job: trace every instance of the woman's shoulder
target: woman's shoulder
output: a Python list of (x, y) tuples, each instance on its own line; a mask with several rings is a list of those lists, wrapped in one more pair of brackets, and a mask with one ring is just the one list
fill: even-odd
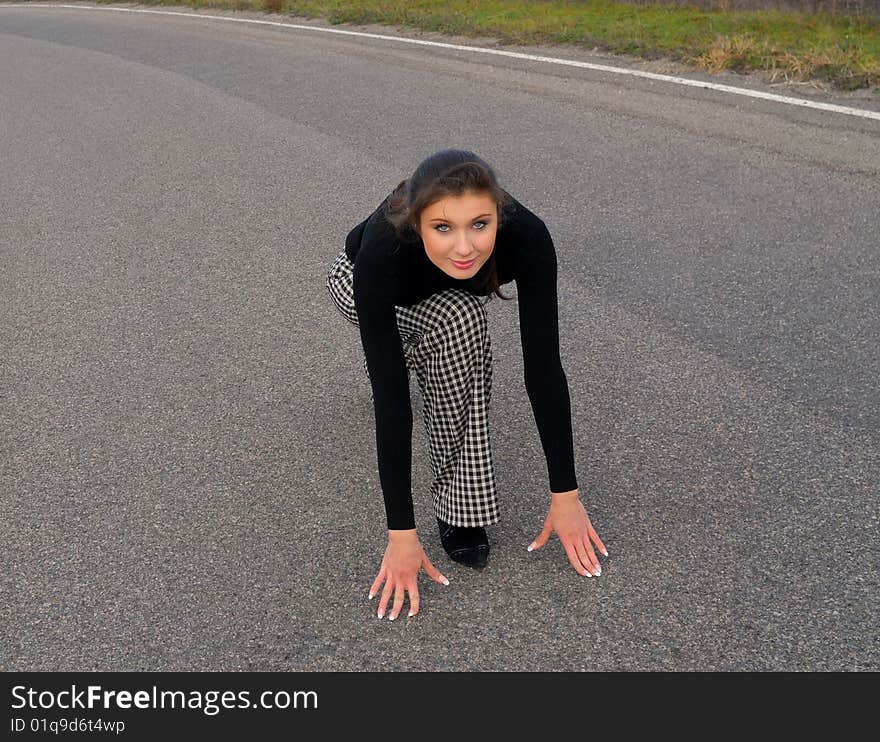
[(517, 234), (529, 234), (540, 228), (544, 227), (544, 222), (537, 214), (508, 192), (504, 191), (510, 201), (502, 209), (502, 218), (500, 226), (500, 231), (506, 231), (511, 238)]
[(411, 245), (400, 239), (393, 225), (386, 217), (387, 197), (370, 215), (364, 222), (354, 254), (354, 273), (375, 288), (381, 285), (390, 293), (396, 295), (407, 283), (411, 272), (410, 259)]
[(507, 280), (516, 280), (518, 284), (543, 285), (552, 279), (548, 268), (556, 265), (556, 253), (555, 246), (544, 221), (540, 216), (517, 199), (511, 196), (510, 206), (499, 228), (497, 243), (501, 249), (499, 253), (499, 265), (504, 272)]

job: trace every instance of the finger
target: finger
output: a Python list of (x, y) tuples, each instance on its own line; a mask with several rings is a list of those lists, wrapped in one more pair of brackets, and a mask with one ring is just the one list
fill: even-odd
[(583, 576), (593, 577), (592, 573), (584, 567), (579, 558), (574, 546), (571, 541), (563, 542), (563, 545), (573, 568), (580, 574)]
[(392, 621), (399, 615), (404, 603), (405, 589), (402, 583), (398, 583), (395, 588), (395, 596), (393, 606), (388, 619)]
[(585, 536), (583, 542), (583, 546), (590, 564), (592, 566), (593, 572), (596, 576), (600, 576), (602, 571), (597, 555), (596, 555), (590, 542), (589, 536)]
[(448, 586), (450, 581), (430, 562), (426, 555), (422, 563), (422, 567), (429, 576), (430, 578), (439, 583)]
[(420, 599), (417, 584), (415, 581), (409, 586), (410, 606), (410, 610), (407, 617), (412, 617), (418, 613), (420, 604)]
[(589, 533), (590, 537), (600, 551), (607, 557), (608, 553), (607, 549), (602, 541), (590, 522), (589, 529)]
[(392, 594), (392, 586), (391, 581), (389, 578), (385, 583), (377, 613), (378, 618), (382, 619), (385, 614), (386, 608)]
[(371, 600), (374, 598), (386, 576), (386, 569), (384, 565), (383, 565), (378, 574), (375, 580), (371, 586), (369, 592), (369, 599)]
[(601, 575), (601, 570), (589, 544), (588, 537), (585, 536), (575, 542), (575, 548), (579, 559), (582, 565), (591, 573), (595, 576)]
[(541, 548), (546, 544), (552, 532), (552, 527), (547, 519), (540, 534), (530, 545), (527, 550), (530, 551)]

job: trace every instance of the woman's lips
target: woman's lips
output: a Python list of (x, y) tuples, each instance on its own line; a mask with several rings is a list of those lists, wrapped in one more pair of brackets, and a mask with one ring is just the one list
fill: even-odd
[(476, 259), (472, 259), (472, 260), (464, 263), (452, 260), (454, 266), (459, 269), (463, 270), (468, 269), (474, 264)]

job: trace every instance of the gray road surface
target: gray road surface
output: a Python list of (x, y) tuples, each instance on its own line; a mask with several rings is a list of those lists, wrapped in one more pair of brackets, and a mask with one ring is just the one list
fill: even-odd
[[(0, 604), (0, 665), (7, 670), (581, 670), (878, 670), (877, 502), (880, 489), (880, 254), (880, 122), (608, 74), (320, 33), (207, 20), (93, 11), (0, 9), (0, 529), (5, 563)], [(559, 251), (562, 353), (571, 389), (578, 476), (587, 509), (610, 551), (598, 580), (576, 575), (555, 537), (543, 551), (527, 554), (548, 507), (546, 468), (524, 387), (515, 302), (489, 304), (495, 363), (492, 434), (504, 519), (490, 529), (493, 557), (481, 575), (449, 561), (439, 545), (427, 494), (430, 478), (421, 417), (414, 419), (415, 502), (422, 543), (452, 584), (444, 588), (421, 577), (422, 612), (414, 619), (378, 620), (367, 594), (386, 542), (371, 409), (356, 330), (335, 313), (323, 280), (349, 229), (427, 154), (447, 145), (474, 149), (494, 165), (508, 190), (546, 219)], [(771, 88), (876, 109), (877, 99)]]

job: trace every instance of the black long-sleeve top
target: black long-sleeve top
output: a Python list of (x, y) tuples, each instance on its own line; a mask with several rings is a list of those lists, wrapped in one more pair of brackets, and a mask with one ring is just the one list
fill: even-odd
[[(347, 234), (345, 252), (354, 264), (353, 281), (354, 299), (365, 357), (373, 390), (378, 466), (389, 529), (413, 529), (415, 524), (411, 490), (412, 416), (408, 379), (401, 340), (396, 320), (395, 306), (410, 306), (442, 290), (453, 287), (479, 293), (475, 284), (483, 272), (464, 280), (449, 276), (429, 260), (420, 237), (410, 241), (400, 238), (385, 217), (388, 197), (371, 214)], [(569, 389), (559, 354), (556, 251), (545, 222), (514, 199), (497, 231), (494, 251), (500, 285), (516, 280), (526, 388), (546, 458), (551, 493), (578, 489), (574, 465)]]

